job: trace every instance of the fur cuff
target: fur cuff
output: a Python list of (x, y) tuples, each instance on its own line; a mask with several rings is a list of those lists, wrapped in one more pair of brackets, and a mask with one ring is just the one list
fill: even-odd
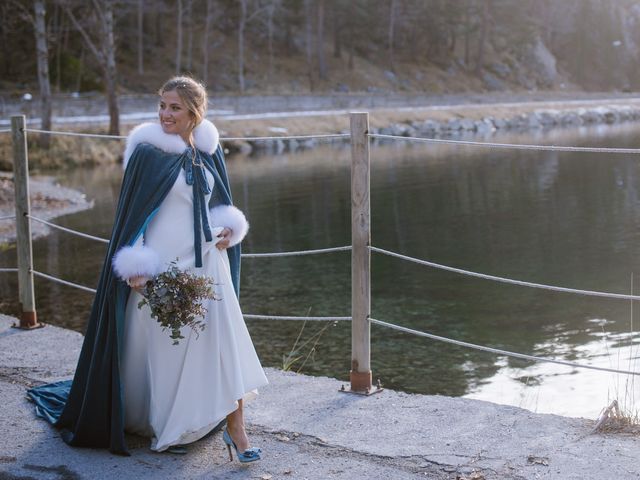
[(233, 246), (241, 242), (248, 232), (249, 225), (242, 211), (231, 205), (219, 205), (210, 210), (210, 225), (213, 227), (221, 226), (222, 227), (226, 227), (232, 230), (229, 247)]
[(134, 276), (140, 276), (153, 277), (161, 272), (161, 262), (159, 256), (153, 249), (143, 246), (127, 246), (120, 249), (113, 257), (113, 267), (116, 273), (121, 279), (125, 281)]

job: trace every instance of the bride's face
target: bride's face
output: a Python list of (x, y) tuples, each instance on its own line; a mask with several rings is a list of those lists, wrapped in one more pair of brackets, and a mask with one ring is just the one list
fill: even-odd
[(192, 114), (185, 106), (177, 92), (178, 91), (168, 91), (163, 93), (159, 102), (159, 118), (162, 129), (166, 133), (179, 135), (187, 142), (192, 126)]

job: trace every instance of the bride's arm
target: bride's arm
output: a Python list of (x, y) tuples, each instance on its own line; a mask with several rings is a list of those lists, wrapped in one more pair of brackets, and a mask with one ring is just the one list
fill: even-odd
[(218, 241), (216, 245), (220, 248), (229, 248), (241, 242), (246, 235), (249, 229), (249, 225), (242, 211), (232, 205), (218, 205), (210, 210), (209, 214), (211, 227), (225, 227), (221, 234), (219, 235), (222, 239)]

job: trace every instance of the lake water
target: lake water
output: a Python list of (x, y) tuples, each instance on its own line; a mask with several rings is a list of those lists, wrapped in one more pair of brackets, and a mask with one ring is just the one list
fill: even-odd
[[(640, 282), (640, 156), (503, 150), (455, 146), (398, 143), (372, 146), (372, 245), (408, 255), (469, 270), (535, 282), (584, 289), (628, 293)], [(451, 338), (517, 352), (627, 370), (637, 370), (639, 321), (632, 302), (580, 296), (507, 285), (445, 272), (372, 253), (372, 317)], [(386, 387), (413, 392), (469, 397), (520, 406), (536, 411), (594, 418), (615, 397), (628, 408), (635, 408), (636, 382), (626, 376), (513, 359), (441, 343), (372, 325), (372, 371)], [(228, 162), (235, 203), (246, 212), (252, 228), (244, 244), (244, 252), (272, 252), (348, 245), (350, 241), (350, 170), (349, 149), (324, 146), (305, 152), (255, 158), (234, 158)], [(241, 306), (247, 314), (346, 316), (350, 314), (350, 252), (323, 255), (243, 261)], [(247, 322), (263, 364), (278, 367), (290, 362), (292, 370), (347, 379), (350, 362), (350, 324), (334, 323), (251, 320)], [(36, 269), (94, 287), (106, 246), (59, 232), (33, 243)], [(59, 182), (82, 190), (97, 203), (94, 209), (57, 219), (57, 223), (108, 238), (122, 171), (117, 167), (67, 172)], [(38, 310), (41, 321), (83, 331), (92, 295), (36, 278)], [(501, 142), (630, 147), (640, 147), (640, 126), (623, 126), (495, 137)], [(0, 274), (3, 310), (15, 309), (16, 283), (13, 275)], [(15, 265), (15, 250), (0, 253), (0, 266)]]

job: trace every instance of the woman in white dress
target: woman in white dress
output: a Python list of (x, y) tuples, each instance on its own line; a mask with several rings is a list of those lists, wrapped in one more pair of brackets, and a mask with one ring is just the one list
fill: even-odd
[[(132, 131), (127, 141), (125, 164), (138, 148), (158, 147), (159, 152), (186, 153), (193, 161), (180, 171), (175, 182), (133, 245), (123, 247), (114, 255), (113, 266), (116, 274), (133, 288), (127, 302), (120, 366), (125, 430), (151, 437), (151, 450), (182, 452), (183, 445), (200, 439), (226, 418), (227, 426), (222, 438), (230, 450), (233, 445), (240, 462), (260, 460), (260, 449), (250, 447), (243, 420), (243, 403), (267, 382), (241, 314), (226, 249), (240, 242), (249, 228), (242, 212), (230, 205), (218, 205), (198, 219), (198, 204), (193, 205), (198, 182), (193, 182), (194, 175), (204, 173), (204, 203), (209, 206), (221, 185), (216, 185), (211, 171), (204, 167), (199, 155), (212, 153), (219, 147), (217, 129), (204, 118), (207, 104), (206, 90), (190, 77), (174, 77), (160, 89), (159, 123), (143, 124)], [(153, 275), (165, 270), (171, 261), (177, 261), (178, 268), (214, 278), (217, 300), (207, 300), (206, 328), (198, 336), (189, 328), (182, 328), (183, 339), (176, 345), (151, 315), (147, 305), (138, 309), (141, 288)], [(206, 232), (209, 228), (213, 238), (208, 242)]]

